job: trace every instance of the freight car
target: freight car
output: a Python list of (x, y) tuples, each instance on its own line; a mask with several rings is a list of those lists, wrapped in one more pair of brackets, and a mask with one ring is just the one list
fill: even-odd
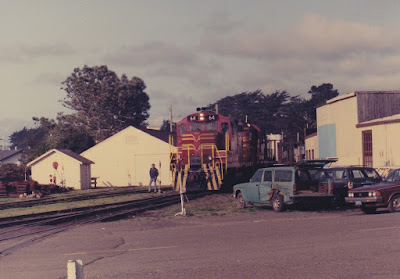
[[(246, 174), (251, 175), (254, 170), (264, 164), (264, 150), (265, 145), (264, 138), (260, 130), (256, 125), (226, 117), (212, 111), (199, 109), (198, 112), (189, 115), (178, 122), (176, 126), (176, 153), (171, 152), (171, 160), (172, 182), (175, 189), (179, 190), (181, 186), (183, 190), (220, 190), (222, 185), (226, 185), (231, 178), (237, 180), (241, 177), (246, 177)], [(174, 146), (173, 137), (170, 137), (170, 144)]]

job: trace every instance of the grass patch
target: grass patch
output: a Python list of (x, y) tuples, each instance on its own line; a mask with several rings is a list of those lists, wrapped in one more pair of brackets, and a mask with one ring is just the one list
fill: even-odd
[[(200, 218), (210, 216), (218, 216), (233, 215), (237, 214), (253, 212), (257, 211), (257, 207), (251, 207), (244, 209), (239, 209), (237, 206), (237, 202), (232, 196), (232, 194), (213, 194), (195, 200), (191, 200), (187, 203), (185, 199), (185, 209), (187, 217), (196, 217)], [(161, 209), (146, 212), (138, 214), (135, 218), (137, 220), (151, 220), (170, 219), (177, 218), (174, 214), (181, 212), (181, 204), (169, 206)]]

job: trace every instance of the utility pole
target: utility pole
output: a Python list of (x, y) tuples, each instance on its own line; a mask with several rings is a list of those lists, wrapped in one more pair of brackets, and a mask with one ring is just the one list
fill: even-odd
[(173, 128), (172, 123), (173, 119), (172, 112), (172, 106), (171, 104), (169, 109), (170, 111), (170, 131), (172, 134)]

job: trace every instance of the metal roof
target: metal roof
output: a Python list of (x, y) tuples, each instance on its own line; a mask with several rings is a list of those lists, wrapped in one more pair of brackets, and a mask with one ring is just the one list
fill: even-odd
[(22, 149), (18, 150), (0, 150), (0, 161), (2, 161), (17, 154), (22, 152), (24, 150)]
[(31, 166), (36, 163), (45, 158), (57, 152), (63, 153), (64, 154), (82, 163), (83, 164), (94, 164), (94, 162), (74, 152), (70, 150), (62, 149), (53, 149), (49, 151), (40, 156), (27, 164), (27, 166)]

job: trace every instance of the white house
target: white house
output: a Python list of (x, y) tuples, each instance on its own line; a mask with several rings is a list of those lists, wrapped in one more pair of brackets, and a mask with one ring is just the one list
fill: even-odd
[(318, 147), (318, 135), (316, 132), (305, 136), (305, 159), (310, 159), (310, 160), (319, 158)]
[(313, 149), (318, 150), (318, 158), (339, 158), (335, 165), (357, 165), (370, 166), (376, 168), (392, 168), (400, 166), (400, 147), (398, 143), (398, 139), (400, 135), (400, 91), (358, 91), (336, 97), (327, 101), (325, 105), (317, 108), (317, 135), (311, 135), (305, 140), (306, 152)]
[(101, 142), (89, 149), (81, 153), (82, 156), (91, 160), (96, 163), (92, 167), (92, 177), (97, 177), (97, 182), (99, 186), (133, 186), (148, 185), (149, 181), (149, 170), (153, 162), (159, 171), (159, 180), (163, 185), (171, 183), (170, 168), (170, 154), (171, 148), (168, 142), (168, 133), (164, 134), (160, 131), (146, 129), (142, 130), (130, 126)]
[(19, 149), (21, 150), (0, 150), (0, 165), (3, 164), (15, 164), (20, 165), (20, 160), (23, 154), (23, 149)]
[(91, 165), (93, 162), (85, 158), (84, 157), (69, 150), (52, 149), (29, 163), (26, 166), (31, 167), (32, 179), (41, 184), (55, 184), (61, 186), (69, 187), (77, 189), (88, 189), (91, 185)]

